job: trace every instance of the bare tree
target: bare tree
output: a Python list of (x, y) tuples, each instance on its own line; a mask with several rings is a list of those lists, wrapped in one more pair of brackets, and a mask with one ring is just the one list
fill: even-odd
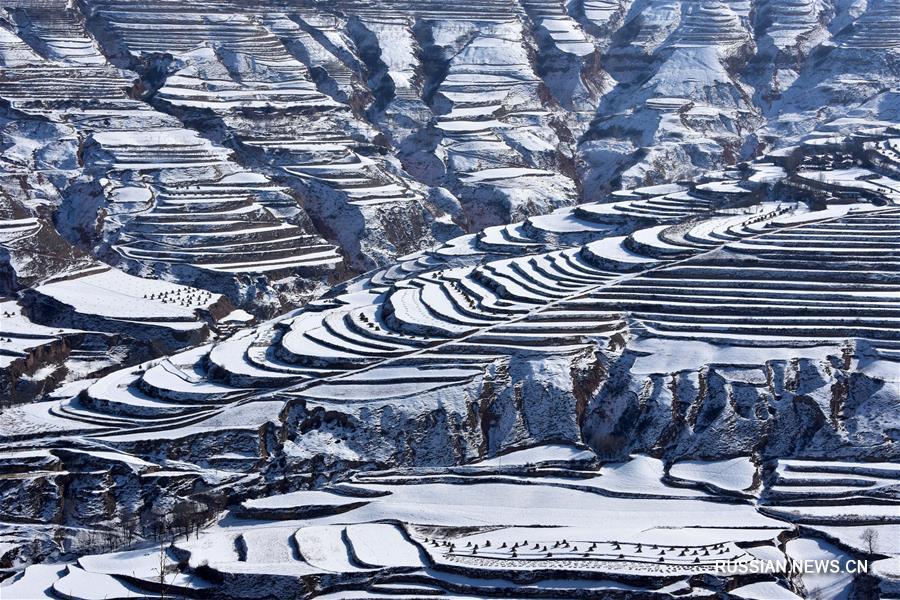
[(165, 588), (166, 578), (165, 580), (167, 561), (167, 556), (165, 548), (165, 543), (161, 541), (160, 543), (158, 556), (159, 564), (157, 571), (158, 571), (160, 590), (160, 598), (165, 599)]
[(135, 514), (125, 507), (122, 507), (119, 513), (119, 522), (121, 530), (121, 535), (126, 546), (130, 546), (133, 542), (137, 534), (139, 527), (139, 519)]
[(868, 527), (860, 534), (860, 538), (864, 544), (870, 555), (871, 554), (875, 554), (878, 540), (878, 532), (875, 528)]
[[(172, 561), (168, 557), (166, 541), (160, 541), (159, 545), (158, 562), (158, 568), (153, 570), (158, 572), (158, 581), (160, 588), (160, 600), (165, 600), (166, 596), (166, 592), (174, 580), (177, 575), (177, 571), (174, 565), (168, 564)], [(170, 577), (167, 579), (167, 574)]]
[(173, 532), (175, 536), (184, 535), (187, 540), (194, 529), (199, 530), (205, 519), (205, 511), (201, 510), (202, 506), (194, 502), (188, 501), (175, 503), (171, 515)]
[(154, 541), (159, 541), (165, 538), (171, 531), (171, 527), (170, 518), (166, 515), (161, 515), (151, 513), (144, 517), (144, 526), (150, 533), (153, 537)]

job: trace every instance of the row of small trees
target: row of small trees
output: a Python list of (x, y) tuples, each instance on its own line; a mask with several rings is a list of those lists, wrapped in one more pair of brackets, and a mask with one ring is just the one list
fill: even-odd
[(72, 536), (70, 551), (76, 554), (90, 554), (110, 552), (129, 548), (138, 543), (151, 540), (155, 542), (170, 543), (180, 538), (188, 539), (191, 535), (198, 536), (203, 527), (217, 516), (218, 511), (202, 503), (182, 499), (173, 504), (171, 510), (165, 512), (153, 510), (140, 513), (127, 507), (122, 507), (117, 514), (116, 527), (81, 529)]

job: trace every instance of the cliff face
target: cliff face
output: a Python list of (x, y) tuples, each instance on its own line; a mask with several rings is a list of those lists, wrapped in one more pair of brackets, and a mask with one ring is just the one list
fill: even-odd
[(671, 461), (694, 456), (712, 460), (751, 452), (763, 459), (790, 456), (817, 458), (866, 458), (874, 460), (897, 452), (893, 432), (897, 426), (888, 382), (859, 365), (866, 362), (867, 346), (835, 348), (813, 359), (803, 353), (753, 364), (710, 363), (684, 371), (648, 373), (634, 372), (636, 366), (654, 359), (626, 352), (611, 369), (609, 378), (589, 403), (582, 431), (585, 440), (604, 458), (619, 460), (634, 452), (651, 454)]
[[(781, 457), (862, 460), (881, 460), (898, 455), (894, 433), (898, 425), (889, 375), (866, 367), (868, 349), (863, 347), (835, 347), (818, 350), (813, 358), (803, 351), (779, 351), (782, 357), (730, 364), (716, 360), (714, 347), (697, 347), (694, 353), (710, 353), (711, 362), (691, 362), (690, 368), (660, 364), (641, 348), (610, 354), (601, 345), (570, 357), (516, 356), (490, 364), (483, 377), (468, 385), (420, 395), (412, 402), (367, 405), (357, 410), (312, 408), (305, 402), (292, 406), (278, 436), (292, 448), (304, 447), (322, 438), (338, 441), (340, 452), (381, 466), (436, 467), (476, 461), (514, 447), (539, 443), (587, 443), (602, 461), (619, 462), (634, 454), (648, 454), (670, 462), (687, 459), (718, 460), (749, 454), (763, 461)], [(287, 451), (280, 442), (274, 455)], [(285, 470), (299, 472), (299, 464)]]

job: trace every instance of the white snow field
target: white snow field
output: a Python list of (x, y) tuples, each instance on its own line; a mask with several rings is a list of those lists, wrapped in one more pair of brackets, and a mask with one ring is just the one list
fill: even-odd
[[(826, 378), (836, 372), (897, 383), (899, 293), (893, 270), (899, 210), (890, 204), (844, 203), (818, 211), (776, 202), (735, 209), (736, 198), (753, 193), (749, 183), (725, 182), (629, 190), (617, 204), (635, 209), (605, 213), (602, 205), (585, 205), (456, 240), (360, 278), (300, 310), (177, 354), (106, 374), (69, 394), (0, 414), (2, 431), (76, 439), (107, 448), (91, 459), (120, 462), (111, 448), (137, 457), (127, 468), (142, 479), (184, 478), (211, 486), (258, 480), (246, 470), (267, 461), (278, 427), (301, 418), (312, 428), (280, 443), (282, 460), (303, 463), (323, 454), (339, 464), (363, 464), (368, 452), (382, 458), (336, 485), (302, 476), (283, 487), (241, 497), (196, 537), (175, 540), (167, 552), (182, 564), (172, 589), (210, 589), (233, 598), (263, 586), (280, 594), (337, 594), (363, 582), (414, 598), (421, 587), (475, 598), (524, 584), (563, 595), (635, 591), (713, 593), (727, 581), (744, 597), (790, 597), (798, 591), (783, 578), (746, 579), (717, 572), (715, 561), (748, 562), (779, 552), (779, 535), (789, 535), (789, 557), (854, 556), (867, 551), (859, 536), (870, 527), (884, 540), (896, 534), (896, 505), (888, 496), (900, 473), (892, 462), (857, 461), (834, 444), (841, 460), (774, 458), (731, 444), (736, 435), (758, 440), (756, 425), (787, 409), (783, 399), (820, 407), (834, 420), (834, 399), (843, 385)], [(598, 348), (615, 360), (627, 360), (633, 378), (615, 384), (699, 434), (709, 426), (711, 439), (649, 438), (689, 445), (675, 457), (629, 450), (634, 440), (604, 433), (596, 415), (621, 402), (621, 391), (590, 392), (582, 408), (561, 408), (558, 389), (595, 386), (586, 366)], [(39, 286), (40, 294), (97, 316), (182, 322), (215, 299), (177, 284), (123, 284), (114, 270)], [(93, 582), (83, 595), (153, 593), (147, 548), (41, 571), (62, 594), (79, 582)], [(409, 467), (390, 468), (394, 449), (381, 445), (421, 410), (430, 428), (448, 417), (433, 413), (435, 405), (505, 431), (489, 452), (468, 441), (457, 447), (457, 467), (446, 463), (445, 432), (415, 433)], [(872, 443), (896, 420), (890, 409), (854, 416), (851, 434)], [(34, 460), (71, 462), (70, 455), (15, 456), (4, 460), (11, 480), (37, 482), (53, 475), (25, 473)], [(507, 377), (512, 381), (507, 401), (491, 394), (494, 417), (464, 407)], [(848, 416), (854, 402), (882, 402), (877, 383), (841, 397)], [(672, 215), (668, 205), (692, 204), (695, 193), (720, 211)], [(813, 582), (830, 593), (846, 594), (855, 581), (846, 577)], [(542, 443), (527, 443), (537, 422), (548, 428)], [(580, 427), (561, 416), (572, 409), (584, 413)], [(796, 374), (804, 364), (822, 366), (813, 376)], [(775, 430), (781, 445), (793, 437)], [(882, 580), (894, 570), (881, 563)], [(10, 435), (10, 450), (22, 442)]]
[(46, 282), (35, 288), (35, 292), (68, 306), (78, 313), (125, 320), (171, 323), (171, 326), (200, 327), (195, 310), (206, 309), (220, 298), (206, 291), (181, 285), (133, 277), (115, 269), (107, 269), (102, 271), (82, 274), (76, 273), (63, 280)]
[[(723, 562), (738, 565), (760, 560), (780, 560), (779, 539), (793, 524), (761, 514), (757, 507), (731, 496), (684, 498), (679, 487), (668, 487), (660, 470), (652, 496), (646, 496), (647, 489), (593, 488), (578, 483), (593, 471), (580, 456), (553, 444), (517, 452), (528, 460), (515, 460), (508, 465), (481, 463), (467, 475), (433, 474), (432, 470), (400, 470), (358, 475), (350, 482), (316, 491), (299, 491), (246, 502), (242, 507), (283, 510), (277, 514), (232, 512), (198, 535), (175, 540), (166, 552), (189, 566), (188, 571), (174, 574), (168, 593), (191, 595), (211, 586), (224, 596), (242, 594), (263, 584), (268, 593), (289, 594), (310, 585), (323, 594), (364, 577), (373, 587), (394, 586), (402, 597), (417, 597), (417, 586), (425, 585), (448, 594), (491, 595), (499, 589), (536, 585), (565, 597), (583, 590), (604, 594), (619, 590), (652, 592), (678, 588), (698, 595), (714, 593), (710, 586)], [(36, 578), (59, 579), (53, 586), (57, 591), (80, 581), (91, 586), (74, 592), (76, 598), (126, 593), (151, 595), (159, 548), (84, 557), (75, 564), (31, 568), (4, 590), (35, 590)], [(848, 560), (849, 554), (823, 539), (802, 537), (787, 541), (786, 554), (793, 560)], [(751, 599), (800, 597), (781, 578), (755, 578), (735, 585), (734, 596)], [(818, 589), (828, 598), (847, 597), (852, 574), (803, 575), (805, 590)], [(573, 468), (569, 479), (557, 479), (532, 469), (535, 464), (564, 465), (567, 455)], [(871, 469), (863, 463), (806, 461), (810, 468)], [(312, 513), (310, 507), (336, 507), (341, 500), (361, 501), (348, 511)], [(691, 474), (723, 466), (691, 462), (685, 467)], [(616, 477), (617, 469), (595, 471), (594, 478)], [(742, 458), (726, 461), (741, 471)], [(539, 572), (553, 573), (548, 580), (534, 575)], [(653, 459), (637, 456), (633, 459), (641, 464)]]
[[(266, 0), (9, 0), (0, 6), (0, 599), (269, 598), (863, 599), (900, 598), (900, 453), (900, 128), (900, 2), (788, 0), (345, 0), (302, 2)], [(786, 560), (872, 560), (870, 574), (744, 574), (723, 568)]]
[[(541, 584), (558, 588), (564, 596), (569, 589), (617, 589), (616, 578), (626, 576), (633, 586), (664, 587), (695, 573), (713, 573), (715, 560), (743, 561), (752, 559), (737, 543), (771, 543), (787, 525), (761, 515), (752, 506), (676, 498), (648, 500), (646, 505), (627, 497), (614, 497), (542, 482), (542, 476), (510, 476), (507, 483), (487, 483), (474, 476), (462, 483), (430, 483), (413, 476), (398, 481), (391, 472), (340, 487), (340, 495), (365, 497), (369, 503), (350, 511), (300, 521), (286, 513), (279, 522), (228, 517), (196, 538), (178, 541), (167, 551), (192, 565), (205, 565), (236, 581), (262, 573), (282, 573), (286, 578), (328, 574), (339, 579), (365, 573), (380, 583), (409, 583), (427, 581), (438, 589), (454, 590), (461, 582), (475, 596), (485, 586), (495, 585), (497, 576), (510, 577), (539, 568), (557, 570), (554, 581)], [(158, 565), (158, 550), (150, 549), (87, 558), (58, 570), (63, 574), (56, 589), (82, 579), (112, 593), (121, 593), (112, 582), (125, 575), (129, 581), (118, 586), (152, 586), (153, 568)], [(324, 491), (272, 496), (265, 501), (269, 506), (302, 508), (310, 503), (322, 504)], [(209, 583), (183, 574), (174, 579), (169, 593), (202, 589)], [(280, 583), (276, 589), (289, 590), (293, 584)]]
[(753, 487), (757, 469), (748, 456), (721, 461), (681, 461), (673, 464), (669, 472), (672, 476), (690, 481), (704, 482), (725, 490), (740, 491), (747, 490)]
[(548, 444), (515, 451), (496, 457), (472, 463), (468, 466), (478, 468), (484, 467), (493, 468), (498, 468), (505, 465), (509, 467), (520, 467), (524, 465), (540, 465), (548, 463), (564, 463), (585, 461), (589, 462), (595, 459), (593, 452), (589, 450), (561, 444)]

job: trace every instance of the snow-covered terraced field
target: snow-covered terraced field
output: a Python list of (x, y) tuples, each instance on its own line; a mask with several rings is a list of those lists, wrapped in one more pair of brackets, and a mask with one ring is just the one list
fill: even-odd
[(5, 401), (25, 401), (32, 395), (40, 395), (44, 380), (73, 382), (88, 375), (110, 370), (127, 350), (118, 347), (124, 342), (155, 347), (159, 352), (171, 352), (203, 342), (211, 336), (216, 320), (229, 312), (230, 306), (221, 296), (197, 288), (131, 276), (119, 270), (94, 264), (83, 270), (73, 269), (64, 275), (46, 280), (28, 291), (18, 300), (0, 301), (0, 358), (3, 362), (2, 392)]
[(882, 0), (868, 5), (848, 33), (843, 43), (849, 47), (853, 47), (874, 50), (881, 48), (896, 48), (900, 43), (900, 16), (898, 16), (898, 5), (896, 0)]
[[(797, 0), (463, 0), (211, 1), (11, 0), (0, 6), (0, 598), (661, 598), (900, 598), (897, 501), (900, 362), (900, 148), (897, 105), (898, 1), (832, 2)], [(869, 575), (741, 573), (741, 566), (790, 558), (872, 562)]]
[(582, 56), (592, 53), (595, 49), (593, 44), (587, 37), (573, 18), (566, 11), (565, 4), (552, 0), (525, 0), (522, 4), (529, 15), (538, 27), (545, 29), (556, 46), (560, 51), (578, 56)]
[(222, 297), (197, 288), (135, 277), (118, 270), (104, 267), (71, 274), (55, 279), (50, 279), (24, 294), (23, 303), (41, 322), (62, 327), (68, 324), (81, 329), (125, 333), (137, 339), (153, 340), (157, 344), (173, 349), (197, 343), (206, 339), (213, 321), (228, 312), (227, 303)]
[[(845, 552), (860, 552), (862, 530), (894, 534), (896, 471), (889, 462), (856, 461), (847, 443), (889, 444), (883, 432), (896, 422), (889, 395), (900, 351), (896, 242), (900, 212), (893, 204), (839, 203), (816, 211), (802, 203), (753, 202), (773, 163), (746, 168), (745, 177), (623, 190), (614, 204), (586, 204), (458, 238), (346, 283), (300, 310), (179, 353), (106, 374), (39, 403), (0, 414), (1, 430), (123, 451), (140, 462), (128, 467), (134, 478), (183, 481), (202, 486), (230, 485), (256, 466), (304, 465), (296, 473), (307, 473), (324, 452), (329, 464), (369, 466), (338, 485), (291, 473), (283, 487), (247, 494), (217, 526), (166, 551), (183, 565), (178, 587), (217, 587), (236, 597), (275, 576), (281, 593), (337, 593), (362, 581), (414, 596), (419, 586), (478, 597), (497, 578), (570, 596), (650, 590), (719, 589), (726, 576), (715, 571), (715, 561), (745, 562), (780, 550), (779, 539), (797, 539), (789, 553), (825, 552), (813, 539)], [(216, 302), (211, 294), (175, 284), (124, 282), (119, 271), (100, 271), (42, 284), (30, 292), (32, 301), (54, 302), (95, 318), (186, 327)], [(268, 179), (229, 174), (215, 188), (109, 184), (106, 193), (124, 203), (189, 206), (208, 206), (181, 221), (146, 217), (148, 233), (166, 223), (169, 238), (202, 225), (210, 236), (227, 236), (229, 221), (206, 221), (242, 189), (264, 189), (272, 202), (281, 192)], [(58, 587), (91, 580), (102, 590), (152, 591), (151, 578), (130, 556), (127, 567), (111, 571), (84, 561), (60, 571)], [(780, 456), (789, 432), (813, 409), (834, 429), (789, 442), (806, 449), (804, 460)], [(53, 470), (29, 477), (33, 459), (9, 459), (10, 481), (57, 481)], [(728, 580), (752, 596), (762, 582), (791, 594), (796, 588), (781, 577)], [(748, 453), (741, 444), (756, 442), (768, 428), (774, 447)], [(250, 201), (230, 212), (253, 219), (259, 209)], [(22, 451), (20, 434), (4, 438), (12, 457)], [(616, 414), (631, 393), (644, 407)], [(660, 410), (670, 429), (645, 424)], [(484, 436), (476, 442), (460, 432), (472, 427)], [(527, 447), (535, 434), (554, 445)], [(822, 447), (846, 459), (825, 462)], [(634, 515), (609, 525), (602, 515)], [(76, 472), (85, 464), (59, 455)], [(413, 469), (390, 469), (398, 457)], [(69, 335), (62, 331), (47, 336), (50, 343)], [(879, 407), (861, 413), (859, 402)]]
[[(16, 597), (39, 584), (69, 591), (76, 580), (83, 585), (68, 594), (75, 598), (116, 597), (128, 589), (133, 596), (152, 595), (160, 563), (168, 573), (168, 594), (250, 597), (260, 585), (273, 594), (332, 597), (365, 581), (373, 594), (390, 591), (391, 597), (420, 597), (425, 589), (430, 594), (476, 597), (502, 597), (541, 590), (556, 597), (662, 597), (675, 590), (700, 596), (715, 594), (725, 576), (724, 564), (733, 569), (768, 560), (820, 558), (848, 560), (846, 551), (824, 539), (791, 533), (791, 524), (760, 513), (753, 505), (719, 496), (684, 497), (681, 487), (670, 487), (662, 472), (646, 473), (646, 488), (608, 493), (611, 486), (585, 487), (584, 480), (615, 477), (612, 471), (595, 471), (584, 461), (591, 451), (571, 447), (537, 446), (509, 454), (506, 467), (500, 462), (484, 463), (463, 476), (422, 469), (377, 472), (321, 491), (300, 491), (247, 502), (201, 534), (173, 541), (170, 546), (83, 557), (76, 564), (31, 567), (18, 579), (3, 584), (1, 590)], [(747, 589), (738, 597), (791, 597), (796, 585), (775, 573), (733, 579), (732, 588)], [(829, 470), (874, 472), (897, 469), (887, 465), (791, 461), (775, 469), (796, 467), (827, 474)], [(741, 457), (724, 464), (692, 464), (681, 472), (705, 479), (706, 469), (722, 473), (750, 458)], [(844, 575), (825, 579), (811, 575), (809, 580), (849, 591), (853, 578)], [(648, 463), (649, 457), (636, 456), (623, 466)], [(568, 478), (554, 477), (555, 471), (571, 468)], [(730, 486), (738, 480), (725, 476)]]
[[(129, 95), (135, 76), (127, 71), (111, 68), (100, 53), (97, 60), (86, 60), (88, 46), (51, 44), (61, 26), (88, 36), (82, 18), (70, 9), (37, 3), (35, 10), (24, 2), (20, 25), (41, 44), (49, 44), (47, 54), (26, 64), (6, 63), (0, 83), (0, 96), (29, 115), (69, 123), (86, 139), (84, 157), (99, 183), (111, 218), (106, 221), (107, 241), (134, 272), (167, 272), (171, 278), (191, 284), (207, 274), (219, 274), (224, 282), (239, 273), (322, 273), (342, 260), (333, 247), (312, 232), (293, 223), (301, 212), (292, 197), (265, 177), (242, 170), (232, 161), (230, 151), (185, 128), (178, 120), (152, 109)], [(271, 44), (264, 40), (250, 44), (258, 50)], [(51, 19), (50, 27), (32, 26)], [(48, 15), (53, 10), (62, 11), (52, 19)], [(202, 27), (193, 33), (204, 35)], [(224, 291), (228, 284), (215, 286)], [(167, 27), (176, 36), (177, 28)], [(313, 86), (311, 94), (320, 96)]]
[[(310, 193), (323, 193), (319, 186), (343, 195), (350, 204), (365, 205), (422, 200), (420, 196), (399, 178), (388, 173), (378, 161), (359, 154), (355, 151), (369, 147), (350, 135), (335, 134), (339, 131), (366, 134), (366, 126), (354, 120), (346, 107), (318, 90), (307, 66), (295, 58), (281, 40), (289, 44), (298, 35), (305, 46), (321, 51), (321, 45), (306, 32), (297, 21), (285, 15), (268, 15), (271, 32), (249, 17), (239, 28), (224, 16), (221, 25), (212, 25), (202, 13), (179, 12), (177, 25), (171, 32), (172, 38), (152, 35), (154, 43), (183, 56), (186, 66), (168, 79), (157, 95), (158, 101), (174, 110), (195, 109), (209, 110), (221, 116), (250, 151), (262, 153), (310, 188)], [(152, 51), (133, 41), (142, 29), (155, 31), (172, 21), (172, 17), (149, 14), (144, 10), (108, 12), (101, 7), (98, 14), (107, 18), (110, 26), (136, 54)], [(301, 132), (288, 121), (262, 131), (255, 120), (243, 116), (247, 107), (274, 109), (293, 113), (320, 114), (322, 120), (312, 122)], [(199, 42), (220, 37), (223, 49), (262, 64), (247, 76), (236, 79), (222, 58), (210, 49), (196, 50)], [(332, 56), (331, 65), (340, 63)]]
[(786, 49), (798, 43), (803, 43), (814, 31), (818, 25), (819, 13), (821, 9), (818, 3), (808, 0), (792, 0), (784, 2), (771, 1), (763, 3), (762, 13), (768, 23), (765, 34), (777, 48)]
[(5, 301), (0, 304), (0, 339), (3, 343), (0, 353), (0, 364), (4, 368), (9, 367), (11, 363), (17, 359), (24, 359), (30, 349), (60, 341), (63, 335), (69, 333), (76, 333), (76, 331), (49, 327), (31, 322), (22, 313), (20, 305), (14, 301)]
[[(340, 15), (329, 16), (303, 7), (283, 7), (277, 12), (266, 6), (207, 10), (161, 2), (154, 11), (150, 5), (131, 6), (113, 2), (89, 2), (90, 16), (110, 44), (137, 62), (160, 52), (175, 56), (178, 64), (154, 94), (151, 102), (159, 111), (180, 117), (201, 113), (226, 127), (237, 161), (256, 166), (288, 186), (290, 196), (254, 198), (263, 207), (251, 212), (241, 205), (208, 209), (212, 222), (231, 221), (236, 239), (204, 239), (201, 232), (175, 240), (174, 256), (166, 256), (168, 240), (148, 239), (139, 232), (118, 249), (130, 259), (145, 262), (158, 258), (176, 272), (192, 273), (195, 261), (200, 268), (228, 276), (255, 272), (280, 281), (288, 273), (310, 279), (320, 277), (346, 259), (355, 268), (371, 267), (374, 261), (383, 262), (401, 251), (415, 249), (426, 243), (395, 227), (388, 217), (407, 212), (408, 226), (430, 236), (428, 229), (451, 228), (459, 206), (432, 203), (433, 190), (411, 179), (395, 160), (384, 160), (384, 137), (359, 115), (363, 61), (355, 55), (361, 33), (383, 29), (379, 20), (351, 23)], [(395, 94), (414, 98), (421, 92), (411, 81), (405, 84), (396, 76)], [(195, 258), (183, 242), (198, 239), (213, 249)], [(263, 228), (269, 222), (280, 225), (280, 230), (255, 233), (249, 220)], [(316, 234), (317, 230), (344, 248), (343, 257)], [(413, 36), (400, 18), (400, 35)], [(157, 222), (155, 210), (147, 216)], [(272, 200), (280, 206), (272, 211)]]
[[(476, 385), (494, 362), (516, 354), (576, 356), (598, 342), (614, 347), (630, 337), (687, 340), (751, 348), (838, 345), (848, 339), (864, 339), (885, 356), (893, 356), (900, 348), (896, 334), (900, 311), (893, 269), (899, 213), (896, 208), (846, 205), (819, 212), (796, 212), (787, 204), (727, 214), (747, 191), (735, 183), (706, 184), (694, 187), (675, 186), (630, 190), (632, 207), (665, 195), (677, 204), (681, 195), (702, 198), (709, 212), (716, 205), (726, 214), (702, 218), (645, 203), (639, 223), (660, 222), (617, 237), (608, 235), (613, 223), (628, 223), (633, 214), (598, 213), (608, 205), (585, 205), (520, 225), (487, 229), (473, 240), (478, 264), (452, 251), (455, 241), (358, 280), (340, 293), (287, 319), (186, 355), (187, 376), (155, 368), (124, 377), (119, 384), (87, 388), (78, 408), (98, 413), (98, 420), (117, 419), (126, 406), (129, 419), (162, 420), (172, 426), (182, 421), (169, 419), (233, 408), (248, 388), (261, 387), (270, 390), (264, 394), (341, 405), (411, 398), (450, 387)], [(155, 295), (172, 305), (172, 324), (191, 316), (195, 295), (161, 291)], [(67, 283), (35, 290), (64, 304), (81, 289)], [(575, 217), (579, 242), (568, 247), (558, 236), (559, 223)], [(170, 188), (166, 201), (201, 202), (196, 191), (175, 194)], [(131, 321), (152, 319), (130, 309)], [(103, 306), (84, 311), (104, 315)], [(64, 415), (65, 403), (53, 414)], [(121, 311), (129, 305), (112, 302)], [(671, 222), (692, 217), (678, 226)]]

